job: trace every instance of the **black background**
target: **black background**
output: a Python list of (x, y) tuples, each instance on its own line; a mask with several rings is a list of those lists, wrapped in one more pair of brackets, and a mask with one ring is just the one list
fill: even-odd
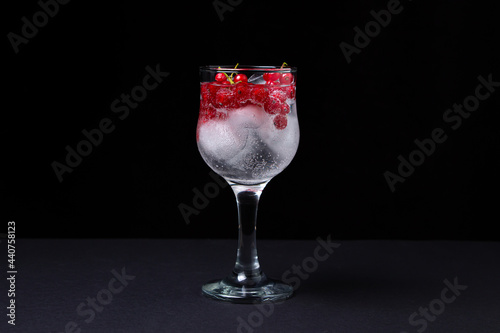
[[(499, 41), (498, 4), (461, 1), (401, 1), (402, 11), (348, 63), (339, 46), (341, 42), (353, 43), (356, 25), (362, 29), (373, 18), (369, 11), (387, 9), (387, 1), (330, 1), (327, 6), (317, 3), (244, 1), (224, 13), (221, 21), (211, 1), (93, 3), (73, 1), (59, 7), (59, 12), (15, 53), (7, 37), (8, 32), (21, 33), (23, 15), (31, 21), (40, 6), (34, 1), (4, 3), (4, 83), (2, 103), (2, 224), (15, 219), (18, 237), (163, 237), (168, 238), (237, 237), (236, 206), (232, 192), (227, 186), (187, 224), (177, 207), (182, 203), (192, 206), (194, 187), (201, 190), (211, 181), (210, 170), (198, 153), (195, 137), (199, 92), (198, 66), (209, 64), (237, 64), (280, 65), (284, 61), (298, 68), (297, 98), (301, 135), (300, 149), (289, 167), (269, 183), (260, 200), (258, 229), (260, 238), (313, 238), (330, 234), (337, 239), (451, 239), (500, 240), (495, 228), (498, 222), (499, 88), (454, 132), (442, 119), (444, 111), (473, 94), (480, 75), (500, 81), (498, 45)], [(385, 171), (397, 172), (399, 154), (407, 157), (416, 147), (412, 141), (426, 139), (434, 128), (443, 127), (449, 138), (392, 193), (383, 175)], [(60, 184), (52, 168), (53, 161), (64, 162), (67, 144), (74, 148), (83, 137), (82, 130), (96, 128), (102, 118), (111, 118), (116, 127)], [(109, 109), (112, 102), (142, 82), (146, 66), (157, 67), (171, 74), (123, 121)]]

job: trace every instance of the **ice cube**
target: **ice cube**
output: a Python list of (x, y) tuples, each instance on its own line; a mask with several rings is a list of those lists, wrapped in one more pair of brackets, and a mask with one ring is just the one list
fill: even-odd
[(212, 120), (202, 125), (199, 129), (199, 141), (200, 147), (203, 151), (202, 153), (209, 155), (211, 159), (224, 160), (228, 160), (235, 156), (246, 144), (246, 135), (249, 134), (245, 131), (239, 132), (229, 125), (228, 121)]
[(287, 114), (288, 122), (287, 127), (281, 130), (275, 128), (274, 124), (272, 122), (266, 122), (258, 131), (261, 139), (274, 153), (279, 155), (281, 158), (290, 162), (296, 152), (299, 141), (299, 129), (297, 117), (293, 114)]
[(250, 83), (257, 84), (264, 84), (267, 82), (263, 79), (263, 75), (259, 74), (253, 74), (248, 78), (248, 82)]
[(228, 120), (230, 125), (234, 131), (241, 131), (247, 128), (259, 128), (265, 122), (266, 115), (263, 108), (262, 108), (252, 104), (240, 108), (229, 112)]

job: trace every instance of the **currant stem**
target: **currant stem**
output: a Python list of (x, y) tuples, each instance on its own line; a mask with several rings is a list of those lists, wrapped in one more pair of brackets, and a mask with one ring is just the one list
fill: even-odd
[[(226, 77), (231, 84), (234, 84), (234, 81), (232, 79), (232, 74), (231, 77), (226, 73), (224, 72), (222, 72)], [(221, 69), (220, 65), (218, 68), (219, 69)], [(236, 67), (238, 65), (237, 63)]]
[(228, 80), (231, 84), (234, 84), (234, 81), (232, 80), (232, 76), (230, 76), (226, 73), (224, 72), (225, 75)]
[[(238, 67), (239, 63), (237, 63), (234, 68), (235, 69)], [(233, 78), (234, 72), (231, 74), (231, 80)]]

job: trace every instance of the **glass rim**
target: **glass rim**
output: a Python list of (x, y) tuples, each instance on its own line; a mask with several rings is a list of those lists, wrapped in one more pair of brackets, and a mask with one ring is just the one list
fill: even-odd
[(207, 65), (199, 67), (200, 71), (211, 72), (263, 72), (263, 73), (272, 71), (273, 72), (286, 72), (295, 73), (298, 69), (295, 67), (285, 67), (281, 68), (281, 66), (274, 66), (270, 65), (268, 66), (264, 65), (260, 66), (252, 65), (240, 65), (236, 68), (234, 68), (234, 65)]

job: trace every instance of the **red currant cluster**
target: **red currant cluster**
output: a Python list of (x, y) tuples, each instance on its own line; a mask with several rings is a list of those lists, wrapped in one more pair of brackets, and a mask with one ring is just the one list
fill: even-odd
[(200, 120), (203, 122), (213, 119), (227, 119), (227, 113), (237, 108), (243, 107), (249, 104), (253, 104), (262, 107), (266, 113), (274, 116), (273, 120), (274, 124), (277, 129), (284, 129), (287, 125), (287, 115), (290, 111), (290, 107), (286, 99), (295, 100), (295, 92), (296, 86), (291, 73), (265, 73), (262, 78), (267, 82), (264, 84), (255, 84), (248, 82), (248, 77), (244, 74), (237, 74), (234, 78), (221, 72), (216, 74), (215, 81), (202, 83), (201, 88), (200, 115)]

